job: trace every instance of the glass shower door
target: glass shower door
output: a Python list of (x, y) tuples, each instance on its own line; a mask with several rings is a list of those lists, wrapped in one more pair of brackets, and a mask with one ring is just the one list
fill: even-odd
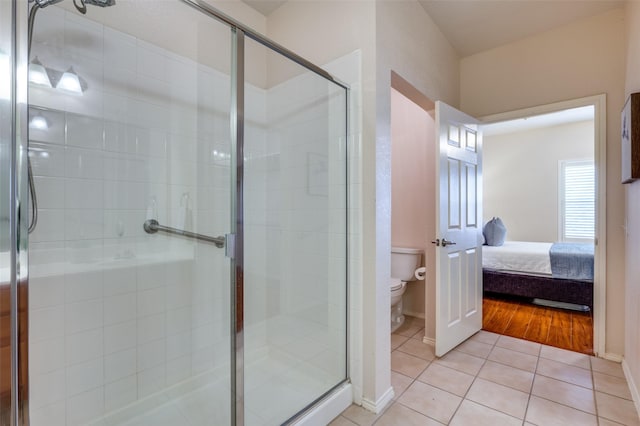
[(245, 425), (270, 425), (283, 424), (347, 378), (347, 289), (346, 99), (345, 89), (255, 41), (247, 38), (245, 46), (246, 75), (245, 80), (244, 191), (244, 357)]
[[(147, 222), (217, 238), (231, 231), (230, 154), (231, 28), (179, 1), (119, 2), (108, 8), (88, 6), (86, 16), (77, 12), (70, 0), (41, 8), (36, 16), (31, 60), (43, 64), (50, 80), (45, 85), (42, 79), (30, 83), (30, 156), (33, 164), (40, 219), (30, 239), (31, 276), (30, 289), (30, 408), (32, 425), (223, 425), (231, 423), (230, 375), (231, 356), (230, 263), (223, 249), (207, 241), (160, 231), (148, 234), (142, 226)], [(79, 80), (76, 92), (59, 85), (63, 73), (72, 68)]]

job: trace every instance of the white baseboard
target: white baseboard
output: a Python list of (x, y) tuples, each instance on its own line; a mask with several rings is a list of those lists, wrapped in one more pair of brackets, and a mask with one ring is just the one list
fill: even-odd
[(337, 417), (352, 404), (353, 398), (353, 392), (351, 383), (346, 383), (337, 389), (320, 402), (311, 410), (295, 421), (291, 424), (298, 426), (324, 426), (328, 424)]
[(608, 360), (620, 363), (624, 362), (623, 361), (623, 356), (622, 356), (618, 354), (608, 353), (604, 353), (601, 357)]
[(425, 313), (423, 312), (417, 312), (405, 310), (403, 310), (403, 315), (406, 315), (423, 319), (425, 319)]
[(425, 336), (424, 335), (423, 340), (422, 338), (423, 343), (427, 344), (431, 346), (435, 346), (435, 340), (436, 339)]
[(638, 389), (637, 385), (634, 380), (628, 365), (625, 359), (622, 359), (622, 365), (623, 371), (629, 387), (636, 410), (640, 417), (640, 393)]
[(369, 411), (370, 411), (376, 414), (382, 412), (389, 402), (393, 400), (394, 394), (393, 387), (390, 387), (378, 400), (374, 402), (369, 400), (366, 398), (362, 398), (362, 407)]

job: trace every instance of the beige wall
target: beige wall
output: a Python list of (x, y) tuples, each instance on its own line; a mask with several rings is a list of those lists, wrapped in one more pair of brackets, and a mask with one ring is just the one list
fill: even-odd
[(426, 279), (422, 281), (412, 281), (408, 283), (403, 299), (403, 309), (405, 314), (421, 317), (425, 317), (425, 303), (434, 301), (433, 295), (425, 302), (425, 288), (433, 289), (435, 278), (435, 247), (429, 242), (434, 238), (436, 230), (436, 212), (433, 201), (436, 195), (435, 180), (436, 157), (435, 148), (435, 123), (432, 117), (422, 108), (394, 89), (391, 89), (392, 189), (392, 219), (391, 246), (418, 248), (425, 251), (423, 265), (427, 267)]
[(483, 142), (483, 224), (493, 217), (501, 217), (507, 229), (507, 239), (513, 241), (530, 241), (553, 242), (560, 240), (558, 224), (559, 211), (558, 204), (559, 160), (594, 159), (594, 129), (593, 120), (515, 132), (495, 135), (485, 135)]
[[(640, 182), (635, 182), (625, 186), (627, 199), (625, 212), (626, 224), (626, 270), (625, 293), (626, 297), (625, 322), (629, 325), (626, 329), (625, 338), (625, 361), (630, 373), (629, 380), (636, 403), (638, 403), (637, 394), (640, 381), (640, 335), (637, 328), (640, 323), (640, 261), (640, 213)], [(625, 23), (627, 40), (626, 63), (625, 96), (640, 91), (640, 2), (629, 1), (626, 8)], [(619, 114), (614, 117), (619, 119)], [(619, 104), (620, 110), (623, 104)]]
[(604, 93), (607, 95), (607, 252), (606, 335), (605, 352), (614, 355), (622, 355), (624, 350), (624, 299), (624, 211), (624, 193), (620, 181), (620, 145), (619, 114), (623, 101), (624, 57), (624, 14), (622, 9), (616, 9), (604, 14), (578, 21), (563, 27), (462, 59), (461, 64), (461, 109), (468, 113), (480, 117), (490, 114)]
[[(459, 99), (459, 89), (460, 61), (458, 55), (430, 17), (424, 11), (417, 1), (404, 1), (398, 2), (378, 1), (376, 17), (377, 43), (377, 100), (376, 127), (377, 148), (376, 171), (376, 223), (378, 267), (377, 276), (381, 286), (387, 285), (385, 277), (389, 276), (389, 260), (391, 220), (390, 207), (390, 155), (391, 99), (392, 72), (398, 75), (403, 80), (401, 85), (394, 86), (413, 100), (423, 105), (431, 101), (441, 100), (457, 108)], [(435, 275), (428, 276), (425, 282), (426, 302), (425, 338), (435, 338), (434, 312), (435, 289), (434, 285)], [(435, 265), (435, 247), (425, 241), (426, 265)], [(435, 195), (427, 207), (435, 209)], [(399, 79), (394, 77), (394, 85)], [(418, 93), (405, 93), (404, 90)], [(429, 237), (434, 238), (435, 231)]]

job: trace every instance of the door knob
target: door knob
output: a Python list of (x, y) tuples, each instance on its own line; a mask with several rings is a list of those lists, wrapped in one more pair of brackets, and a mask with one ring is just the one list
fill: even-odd
[(444, 238), (443, 238), (441, 243), (443, 247), (445, 247), (449, 245), (456, 245), (456, 243), (452, 241), (449, 241)]

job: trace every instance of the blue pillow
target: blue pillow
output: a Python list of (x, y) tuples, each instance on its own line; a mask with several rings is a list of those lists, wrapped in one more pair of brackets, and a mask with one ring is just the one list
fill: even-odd
[(483, 233), (485, 240), (486, 245), (493, 246), (503, 246), (506, 236), (506, 228), (504, 224), (500, 218), (494, 217), (484, 225), (483, 229)]

